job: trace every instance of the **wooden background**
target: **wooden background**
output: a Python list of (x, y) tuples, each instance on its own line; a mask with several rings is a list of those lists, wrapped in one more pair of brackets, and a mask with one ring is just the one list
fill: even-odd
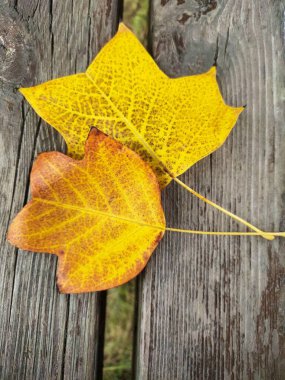
[[(116, 30), (122, 5), (118, 0), (2, 0), (0, 4), (0, 172), (1, 188), (0, 345), (0, 379), (101, 379), (106, 296), (104, 292), (71, 296), (58, 294), (55, 285), (56, 257), (20, 251), (5, 242), (6, 230), (11, 220), (27, 201), (29, 194), (29, 172), (34, 158), (40, 151), (65, 149), (62, 141), (55, 131), (38, 118), (16, 90), (21, 85), (28, 86), (61, 76), (83, 71), (93, 57)], [(167, 233), (140, 279), (138, 288), (137, 331), (134, 351), (136, 379), (172, 380), (227, 379), (285, 379), (285, 244), (280, 238), (271, 243), (260, 238), (192, 236)], [(226, 101), (233, 106), (246, 105), (246, 109), (225, 145), (211, 156), (203, 160), (181, 177), (183, 181), (211, 199), (266, 230), (285, 231), (285, 172), (284, 79), (284, 0), (152, 0), (150, 12), (149, 48), (161, 68), (172, 77), (203, 72), (216, 65), (221, 90)], [(168, 226), (210, 230), (237, 230), (242, 228), (225, 216), (195, 199), (173, 183), (163, 193)]]

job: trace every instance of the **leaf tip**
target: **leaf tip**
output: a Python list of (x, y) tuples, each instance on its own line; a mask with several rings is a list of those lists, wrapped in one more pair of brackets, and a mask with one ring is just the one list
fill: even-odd
[(21, 87), (17, 90), (23, 95), (25, 95), (27, 88)]
[(9, 226), (8, 232), (6, 234), (6, 240), (10, 245), (14, 245), (12, 241), (10, 228)]
[(96, 145), (99, 141), (106, 137), (106, 136), (103, 132), (99, 131), (96, 127), (91, 127), (87, 138), (85, 144), (85, 156), (87, 156), (95, 150), (96, 150)]
[(57, 277), (56, 285), (59, 293), (62, 294), (69, 294), (69, 292), (65, 290), (63, 285), (62, 285), (59, 281)]
[(10, 225), (6, 234), (6, 240), (10, 245), (15, 247), (19, 249), (28, 250), (29, 250), (29, 247), (25, 239), (22, 234), (23, 224), (22, 218), (23, 210), (27, 209), (28, 205), (26, 205), (13, 219)]
[(15, 246), (16, 246), (16, 243), (14, 238), (16, 234), (15, 227), (15, 221), (16, 217), (15, 217), (10, 225), (6, 234), (6, 240), (10, 245)]
[(242, 107), (233, 107), (237, 115), (238, 116), (244, 111), (245, 107), (241, 106)]
[(31, 88), (27, 87), (22, 87), (18, 89), (18, 90), (24, 98), (28, 101), (29, 101), (29, 99), (32, 94)]
[(129, 32), (130, 30), (122, 21), (119, 25), (118, 32), (122, 33), (125, 32)]
[(208, 72), (206, 73), (214, 77), (216, 77), (216, 74), (217, 70), (216, 66), (212, 66)]

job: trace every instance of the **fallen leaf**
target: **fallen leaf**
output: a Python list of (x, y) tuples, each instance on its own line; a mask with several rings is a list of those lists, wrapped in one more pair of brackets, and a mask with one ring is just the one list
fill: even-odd
[(243, 108), (230, 107), (224, 103), (216, 79), (216, 71), (214, 67), (208, 72), (204, 74), (172, 79), (163, 73), (135, 36), (125, 25), (121, 23), (118, 33), (108, 42), (88, 68), (86, 73), (77, 74), (53, 80), (34, 87), (19, 89), (38, 114), (61, 133), (67, 143), (69, 155), (75, 158), (82, 158), (84, 151), (84, 144), (89, 132), (90, 127), (94, 125), (108, 135), (113, 137), (136, 152), (151, 165), (157, 176), (162, 187), (181, 174), (196, 162), (214, 151), (223, 144)]
[(155, 176), (150, 167), (133, 151), (95, 129), (90, 132), (86, 145), (84, 160), (78, 161), (58, 152), (42, 153), (34, 164), (31, 175), (31, 187), (32, 199), (15, 218), (8, 231), (8, 240), (19, 248), (39, 252), (46, 252), (58, 255), (59, 259), (57, 275), (57, 281), (60, 291), (64, 293), (77, 293), (101, 290), (117, 286), (128, 281), (141, 272), (164, 233), (165, 229), (165, 220), (161, 205), (159, 185)]

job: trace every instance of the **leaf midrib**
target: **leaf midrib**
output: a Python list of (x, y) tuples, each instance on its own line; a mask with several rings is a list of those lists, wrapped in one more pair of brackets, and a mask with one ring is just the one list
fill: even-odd
[(78, 211), (89, 214), (94, 215), (99, 215), (106, 216), (113, 219), (116, 219), (138, 225), (160, 230), (163, 231), (165, 230), (165, 226), (154, 225), (143, 222), (138, 221), (133, 219), (117, 215), (87, 207), (82, 207), (74, 205), (62, 203), (45, 199), (40, 198), (38, 197), (34, 197), (33, 200), (54, 206), (60, 208), (61, 208)]
[(158, 156), (137, 130), (134, 124), (128, 120), (122, 112), (118, 109), (116, 105), (109, 97), (99, 86), (86, 71), (85, 74), (87, 77), (94, 85), (98, 90), (102, 96), (109, 104), (122, 121), (124, 121), (131, 131), (135, 136), (141, 143), (151, 156), (154, 160), (158, 161), (161, 165), (166, 174), (168, 174), (172, 179), (176, 177), (171, 173), (167, 167)]

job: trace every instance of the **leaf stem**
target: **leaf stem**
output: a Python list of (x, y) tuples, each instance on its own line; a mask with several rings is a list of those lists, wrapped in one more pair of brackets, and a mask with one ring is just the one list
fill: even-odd
[[(260, 232), (224, 232), (216, 231), (218, 232), (210, 231), (204, 231), (190, 230), (167, 227), (166, 226), (166, 231), (177, 232), (182, 233), (193, 234), (204, 235), (233, 236), (260, 236)], [(285, 232), (263, 232), (263, 235), (269, 240), (273, 240), (267, 238), (272, 236), (274, 237), (277, 236), (281, 237), (285, 237)]]
[(262, 231), (248, 222), (220, 206), (211, 201), (200, 194), (175, 177), (172, 177), (175, 182), (176, 182), (184, 188), (189, 192), (205, 202), (206, 203), (214, 207), (225, 214), (231, 217), (237, 221), (243, 224), (257, 233), (254, 235), (260, 235), (264, 238), (269, 240), (273, 240), (276, 235)]

